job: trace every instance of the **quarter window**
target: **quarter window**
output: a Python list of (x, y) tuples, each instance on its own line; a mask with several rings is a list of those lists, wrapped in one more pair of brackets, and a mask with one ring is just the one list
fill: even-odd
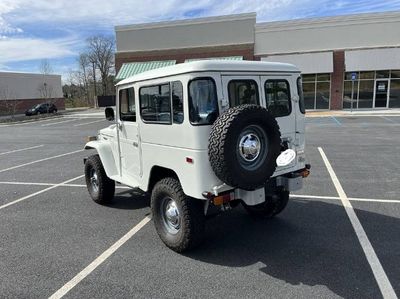
[(158, 85), (140, 88), (140, 104), (141, 116), (144, 122), (164, 123), (171, 124), (171, 114), (170, 91), (170, 84), (164, 84), (162, 85)]
[(228, 91), (229, 95), (230, 107), (233, 107), (244, 104), (254, 104), (259, 105), (259, 96), (257, 83), (253, 80), (231, 80), (228, 85)]
[(213, 79), (209, 78), (198, 78), (191, 81), (190, 82), (188, 87), (189, 91), (189, 118), (191, 123), (195, 125), (209, 125), (213, 123), (217, 118), (219, 113), (218, 108), (218, 100), (217, 96), (215, 83)]
[(265, 90), (267, 109), (276, 117), (288, 116), (291, 112), (291, 102), (290, 89), (288, 81), (284, 80), (267, 80), (265, 84)]
[(171, 87), (172, 92), (171, 95), (172, 99), (173, 115), (173, 123), (179, 124), (183, 123), (184, 118), (183, 101), (183, 87), (181, 82), (180, 81), (176, 81), (171, 83), (172, 89)]
[(129, 88), (127, 89), (123, 89), (119, 91), (120, 113), (120, 119), (123, 121), (127, 121), (136, 122), (136, 110), (135, 105), (134, 88)]

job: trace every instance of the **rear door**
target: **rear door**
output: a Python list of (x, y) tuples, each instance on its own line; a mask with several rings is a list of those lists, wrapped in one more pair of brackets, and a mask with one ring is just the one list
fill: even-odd
[[(297, 125), (296, 120), (296, 114), (298, 107), (297, 85), (292, 82), (292, 75), (282, 75), (270, 74), (272, 75), (261, 76), (261, 81), (263, 92), (263, 96), (265, 100), (267, 110), (275, 117), (280, 128), (283, 144), (296, 151), (296, 131)], [(292, 163), (285, 167), (278, 167), (277, 172), (281, 170), (289, 168), (295, 165), (296, 161), (295, 159)]]

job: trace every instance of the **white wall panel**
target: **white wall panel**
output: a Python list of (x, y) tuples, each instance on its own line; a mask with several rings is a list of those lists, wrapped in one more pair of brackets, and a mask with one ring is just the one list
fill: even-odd
[(400, 48), (388, 48), (384, 49), (357, 50), (349, 51), (345, 51), (345, 63), (346, 71), (358, 71), (381, 70), (400, 69)]
[(289, 63), (293, 64), (299, 68), (303, 74), (320, 73), (333, 73), (333, 52), (321, 52), (319, 53), (294, 54), (292, 55), (274, 55), (266, 57), (261, 58), (262, 61), (279, 62)]

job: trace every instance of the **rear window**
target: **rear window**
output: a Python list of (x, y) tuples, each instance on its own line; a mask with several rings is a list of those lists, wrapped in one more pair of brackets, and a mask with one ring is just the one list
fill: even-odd
[(228, 87), (230, 107), (233, 107), (244, 104), (254, 104), (259, 105), (260, 103), (259, 98), (258, 87), (257, 83), (253, 80), (233, 80), (229, 82)]
[(291, 112), (291, 105), (290, 86), (288, 80), (283, 80), (277, 79), (279, 80), (267, 80), (265, 83), (265, 91), (267, 108), (272, 115), (276, 117), (288, 116)]
[(218, 100), (217, 96), (215, 83), (212, 78), (197, 78), (189, 82), (188, 88), (189, 92), (189, 118), (190, 122), (194, 125), (209, 125), (213, 123), (219, 115), (218, 104)]

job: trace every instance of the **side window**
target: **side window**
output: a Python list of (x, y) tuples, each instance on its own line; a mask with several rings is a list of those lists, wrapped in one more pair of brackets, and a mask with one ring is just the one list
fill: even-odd
[(301, 77), (298, 77), (297, 82), (297, 88), (299, 99), (299, 107), (302, 114), (305, 114), (305, 108), (304, 97), (302, 85), (302, 81)]
[(172, 92), (171, 95), (172, 99), (173, 115), (173, 123), (179, 124), (183, 123), (184, 118), (183, 101), (183, 87), (181, 82), (180, 81), (176, 81), (171, 83), (171, 88)]
[(158, 85), (140, 88), (140, 107), (142, 120), (146, 122), (150, 122), (170, 124), (171, 122), (171, 113), (170, 90), (170, 84), (165, 84), (161, 85)]
[(259, 98), (258, 87), (257, 83), (253, 80), (231, 80), (228, 85), (228, 91), (229, 97), (230, 107), (233, 107), (244, 104), (255, 104), (259, 105), (260, 103)]
[(215, 82), (212, 78), (196, 78), (190, 82), (188, 87), (189, 93), (189, 118), (190, 122), (194, 125), (210, 125), (215, 121), (219, 114), (218, 105), (218, 101)]
[(123, 89), (119, 91), (120, 116), (121, 121), (127, 121), (136, 122), (136, 112), (135, 103), (134, 88), (129, 88), (127, 89)]
[(265, 90), (267, 109), (276, 117), (288, 116), (291, 112), (291, 101), (290, 88), (289, 84), (287, 80), (281, 80), (267, 80), (265, 83)]

